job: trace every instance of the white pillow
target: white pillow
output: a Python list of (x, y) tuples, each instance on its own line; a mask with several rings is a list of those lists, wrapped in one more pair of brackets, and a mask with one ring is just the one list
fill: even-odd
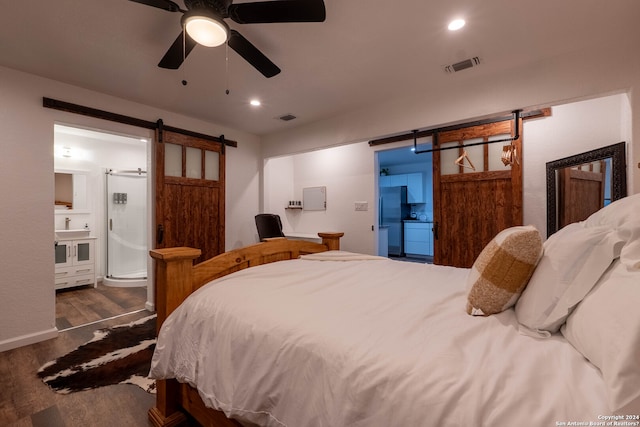
[(620, 259), (627, 267), (634, 269), (640, 269), (640, 219), (636, 220), (628, 221), (616, 229), (616, 231), (620, 237), (622, 239), (626, 242), (622, 248), (620, 255)]
[(608, 401), (611, 411), (616, 412), (624, 409), (640, 411), (640, 311), (638, 307), (640, 300), (640, 270), (630, 269), (618, 260), (602, 277), (599, 282), (570, 315), (561, 331), (569, 342), (592, 363), (600, 369), (608, 391)]
[[(623, 243), (617, 232), (605, 226), (586, 228), (580, 223), (574, 223), (566, 226), (554, 234), (545, 242), (543, 255), (534, 272), (527, 287), (516, 304), (515, 313), (519, 323), (540, 336), (547, 336), (558, 331), (575, 305), (579, 303), (593, 287), (614, 259), (618, 257)], [(525, 333), (530, 332), (520, 328)]]
[(586, 227), (610, 226), (611, 227), (616, 228), (629, 221), (640, 219), (640, 193), (637, 194), (628, 196), (615, 201), (589, 216), (584, 222)]
[(640, 193), (638, 193), (618, 200), (594, 213), (584, 221), (584, 227), (594, 227), (607, 226), (617, 230), (623, 239), (627, 242), (621, 252), (620, 257), (624, 264), (633, 268), (640, 268)]

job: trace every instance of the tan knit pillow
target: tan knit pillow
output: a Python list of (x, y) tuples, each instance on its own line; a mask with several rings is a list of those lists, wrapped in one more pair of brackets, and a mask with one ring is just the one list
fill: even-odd
[(501, 312), (514, 305), (530, 279), (542, 254), (542, 240), (539, 232), (534, 226), (517, 226), (503, 230), (487, 244), (475, 261), (469, 273), (467, 281), (470, 290), (466, 309), (468, 314), (486, 316)]

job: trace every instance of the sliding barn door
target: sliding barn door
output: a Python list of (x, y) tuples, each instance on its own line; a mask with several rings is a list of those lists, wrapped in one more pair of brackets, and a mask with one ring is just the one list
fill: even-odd
[(203, 254), (195, 262), (200, 262), (225, 251), (225, 160), (223, 143), (163, 130), (157, 130), (155, 150), (156, 156), (156, 248), (186, 246), (201, 249)]
[[(514, 133), (512, 120), (441, 132), (437, 136), (438, 148), (457, 146), (457, 148), (433, 152), (434, 212), (434, 263), (459, 267), (470, 267), (484, 247), (497, 233), (506, 228), (522, 224), (522, 137), (512, 142), (515, 149), (515, 155), (511, 164), (505, 165), (502, 160), (504, 147), (512, 144), (509, 142), (477, 145), (461, 149), (461, 145), (510, 138)], [(462, 160), (455, 163), (463, 155)]]

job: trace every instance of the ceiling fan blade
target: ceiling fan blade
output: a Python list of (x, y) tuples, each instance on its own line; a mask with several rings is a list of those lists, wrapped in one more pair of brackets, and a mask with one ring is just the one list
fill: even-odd
[(272, 1), (249, 3), (231, 4), (228, 9), (229, 18), (240, 24), (259, 23), (311, 22), (323, 22), (326, 18), (326, 12), (323, 0), (276, 0)]
[(281, 72), (280, 68), (278, 67), (261, 52), (250, 42), (235, 30), (231, 30), (228, 42), (229, 47), (230, 47), (267, 78), (273, 77)]
[[(173, 69), (178, 69), (185, 59), (197, 44), (190, 36), (186, 35), (186, 40), (182, 40), (185, 34), (183, 30), (179, 35), (165, 54), (159, 63), (158, 66), (162, 68)], [(183, 44), (185, 48), (183, 54)]]
[(135, 2), (146, 5), (162, 9), (167, 11), (174, 12), (182, 11), (179, 5), (170, 0), (129, 0)]

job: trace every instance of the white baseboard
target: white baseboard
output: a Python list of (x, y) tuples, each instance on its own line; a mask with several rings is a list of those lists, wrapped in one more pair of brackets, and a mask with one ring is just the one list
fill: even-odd
[(2, 352), (29, 345), (50, 339), (57, 338), (59, 332), (56, 327), (47, 330), (21, 336), (6, 340), (0, 342), (0, 352)]
[(147, 301), (145, 304), (145, 309), (153, 313), (154, 311), (155, 313), (155, 304), (153, 302)]

